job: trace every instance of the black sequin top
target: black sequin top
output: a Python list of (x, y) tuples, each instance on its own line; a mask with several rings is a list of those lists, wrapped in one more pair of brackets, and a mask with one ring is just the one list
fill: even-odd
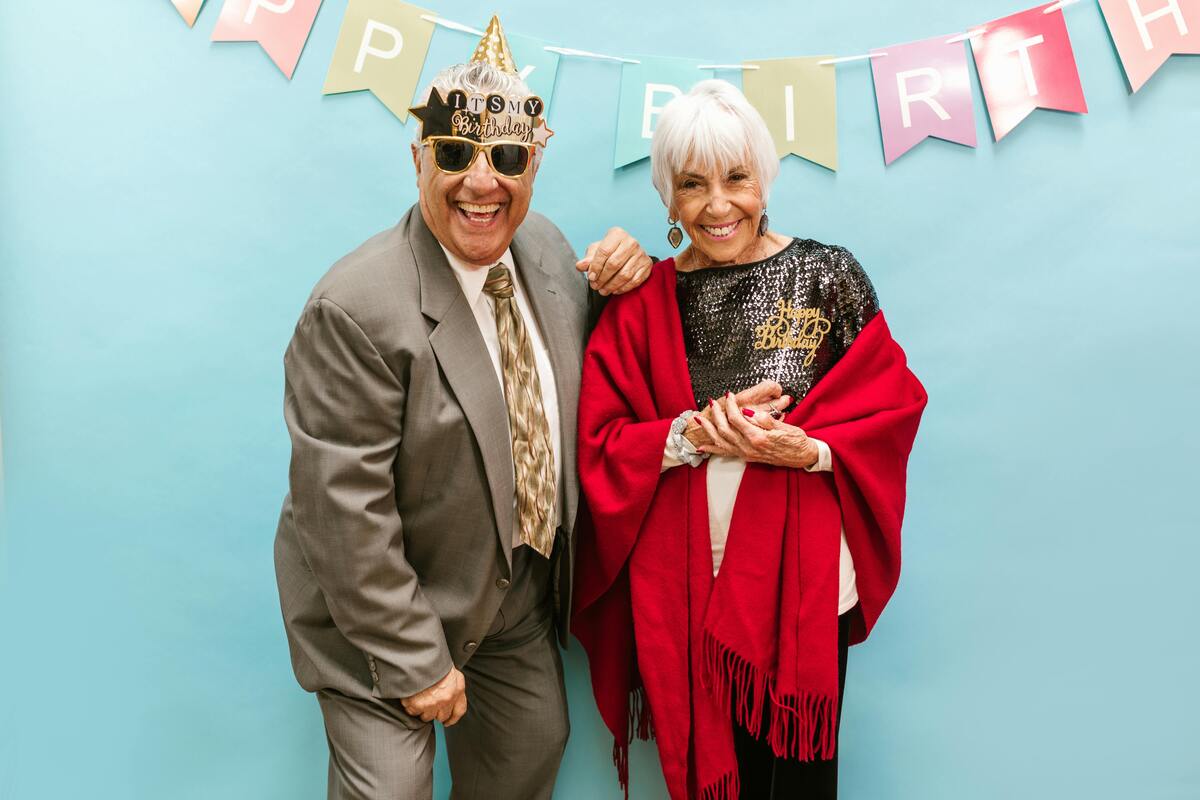
[(690, 375), (698, 408), (729, 391), (738, 392), (764, 380), (776, 380), (798, 403), (847, 350), (857, 335), (878, 311), (878, 298), (866, 273), (847, 249), (804, 239), (794, 239), (782, 251), (764, 260), (741, 265), (711, 267), (677, 273), (677, 296)]

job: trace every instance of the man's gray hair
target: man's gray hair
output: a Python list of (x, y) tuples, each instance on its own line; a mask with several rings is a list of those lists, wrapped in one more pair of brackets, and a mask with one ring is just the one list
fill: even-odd
[(742, 165), (755, 175), (762, 186), (762, 201), (766, 204), (770, 188), (780, 169), (773, 141), (763, 118), (736, 87), (723, 80), (706, 80), (698, 83), (687, 93), (672, 100), (662, 110), (652, 139), (651, 154), (652, 181), (665, 206), (670, 210), (676, 176), (687, 167), (696, 167), (706, 173)]
[[(505, 72), (487, 62), (473, 62), (466, 64), (460, 64), (449, 67), (439, 72), (422, 92), (420, 105), (427, 102), (433, 88), (437, 88), (443, 100), (451, 90), (458, 89), (470, 94), (499, 94), (508, 99), (523, 99), (533, 93), (525, 82), (518, 76)], [(421, 134), (421, 126), (417, 124), (414, 138), (419, 141)]]

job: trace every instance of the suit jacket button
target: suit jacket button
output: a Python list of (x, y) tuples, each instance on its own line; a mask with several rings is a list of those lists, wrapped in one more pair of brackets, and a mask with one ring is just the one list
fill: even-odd
[(478, 643), (474, 641), (469, 641), (464, 644), (463, 649), (468, 652), (473, 651), (478, 645)]
[(496, 581), (496, 585), (499, 589), (504, 590), (510, 587), (511, 583), (510, 579), (501, 578)]

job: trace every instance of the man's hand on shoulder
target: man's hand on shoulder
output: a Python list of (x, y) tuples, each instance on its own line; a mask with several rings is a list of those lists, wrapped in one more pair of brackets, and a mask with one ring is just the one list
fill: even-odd
[(448, 726), (455, 724), (467, 712), (467, 700), (465, 678), (457, 668), (451, 668), (450, 672), (436, 684), (416, 694), (400, 700), (407, 713), (426, 722), (437, 720)]
[(602, 240), (589, 245), (585, 254), (576, 264), (578, 270), (587, 274), (589, 285), (601, 295), (623, 294), (641, 285), (650, 275), (653, 263), (641, 246), (629, 233), (618, 227), (609, 228)]

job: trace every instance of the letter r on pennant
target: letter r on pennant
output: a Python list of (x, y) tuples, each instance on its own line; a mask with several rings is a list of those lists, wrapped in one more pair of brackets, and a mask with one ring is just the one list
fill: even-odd
[[(908, 128), (912, 126), (910, 110), (911, 102), (925, 102), (942, 121), (950, 120), (950, 116), (935, 98), (942, 88), (942, 79), (940, 74), (935, 68), (920, 68), (912, 70), (902, 71), (896, 74), (903, 128)], [(933, 82), (929, 89), (909, 95), (906, 82), (910, 79), (922, 76), (930, 78)]]

